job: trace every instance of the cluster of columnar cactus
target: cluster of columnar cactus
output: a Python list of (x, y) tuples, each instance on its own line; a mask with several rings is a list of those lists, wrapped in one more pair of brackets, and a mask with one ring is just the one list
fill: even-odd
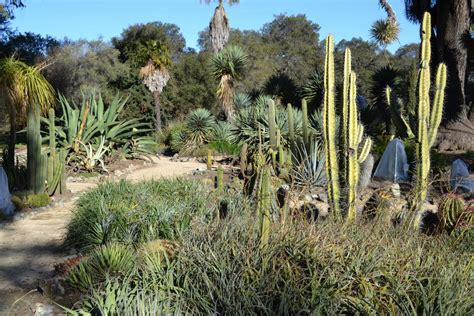
[(29, 179), (29, 189), (36, 194), (46, 192), (50, 195), (65, 193), (66, 189), (65, 182), (65, 164), (67, 152), (64, 148), (58, 151), (56, 147), (55, 128), (55, 116), (54, 109), (49, 109), (49, 148), (48, 152), (42, 152), (42, 139), (40, 131), (40, 121), (41, 119), (38, 107), (30, 106), (28, 110), (27, 133), (27, 163)]
[[(364, 135), (364, 130), (363, 126), (359, 121), (359, 115), (356, 100), (357, 95), (356, 80), (356, 75), (351, 69), (351, 52), (347, 48), (345, 53), (342, 110), (342, 125), (340, 139), (340, 148), (337, 147), (336, 123), (335, 86), (334, 63), (334, 41), (332, 36), (328, 36), (326, 43), (326, 51), (324, 85), (323, 124), (325, 144), (326, 166), (326, 172), (328, 187), (328, 195), (330, 204), (335, 214), (340, 214), (341, 210), (340, 205), (340, 186), (339, 169), (343, 170), (343, 178), (347, 193), (345, 200), (347, 204), (347, 215), (349, 221), (355, 220), (356, 214), (357, 187), (359, 179), (359, 166), (367, 157), (370, 151), (372, 143), (370, 138), (366, 138), (361, 146)], [(338, 151), (342, 152), (340, 161), (338, 161), (337, 154)]]

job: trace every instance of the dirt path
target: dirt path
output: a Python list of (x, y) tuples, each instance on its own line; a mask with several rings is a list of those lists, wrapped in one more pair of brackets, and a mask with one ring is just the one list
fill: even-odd
[[(80, 193), (96, 186), (96, 183), (80, 183), (68, 183), (68, 188), (73, 194), (73, 198), (66, 201), (56, 203), (56, 205), (44, 211), (29, 215), (10, 224), (0, 227), (0, 315), (5, 314), (9, 307), (16, 298), (27, 291), (36, 287), (39, 280), (51, 277), (54, 264), (63, 260), (68, 254), (63, 252), (60, 247), (65, 233), (65, 229), (71, 217), (74, 201)], [(175, 162), (163, 157), (159, 159), (154, 159), (154, 163), (146, 167), (132, 171), (128, 174), (124, 174), (122, 178), (132, 181), (136, 181), (189, 174), (195, 169), (205, 167), (205, 164), (194, 162)]]

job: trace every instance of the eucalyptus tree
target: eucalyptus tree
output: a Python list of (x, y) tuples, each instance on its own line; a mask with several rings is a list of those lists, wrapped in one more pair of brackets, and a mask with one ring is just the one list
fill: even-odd
[(38, 111), (39, 110), (45, 111), (54, 105), (55, 99), (55, 94), (53, 88), (41, 73), (41, 66), (30, 66), (12, 57), (0, 59), (0, 84), (1, 98), (8, 110), (10, 125), (10, 136), (8, 146), (8, 152), (6, 166), (13, 166), (14, 164), (16, 137), (18, 123), (23, 124), (25, 121), (27, 111), (32, 110)]
[(234, 111), (233, 107), (235, 88), (235, 82), (240, 79), (241, 79), (248, 65), (248, 56), (239, 46), (228, 46), (211, 58), (211, 70), (216, 80), (219, 81), (217, 92), (216, 94), (220, 102), (222, 110), (228, 120), (231, 118)]
[[(209, 27), (209, 34), (214, 54), (216, 54), (222, 50), (229, 39), (230, 28), (229, 21), (227, 14), (224, 7), (224, 0), (218, 0), (218, 5), (215, 9), (214, 14), (210, 22)], [(229, 5), (238, 4), (241, 0), (225, 0)], [(209, 4), (213, 0), (204, 0), (205, 4)]]

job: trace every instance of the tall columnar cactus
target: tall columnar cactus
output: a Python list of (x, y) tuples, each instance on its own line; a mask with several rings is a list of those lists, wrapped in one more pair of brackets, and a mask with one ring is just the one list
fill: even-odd
[(302, 123), (303, 135), (303, 142), (305, 146), (305, 147), (309, 149), (310, 145), (310, 134), (309, 127), (308, 114), (307, 103), (306, 99), (303, 99), (302, 102), (302, 111), (303, 119)]
[(56, 140), (55, 113), (54, 109), (50, 109), (48, 114), (49, 124), (49, 153), (45, 153), (43, 154), (46, 172), (47, 174), (46, 178), (47, 188), (48, 195), (62, 194), (66, 193), (65, 174), (65, 168), (67, 152), (64, 148), (61, 148), (58, 153), (56, 146)]
[(31, 105), (28, 106), (27, 121), (27, 165), (29, 181), (28, 185), (29, 189), (35, 193), (35, 194), (44, 192), (45, 182), (45, 175), (44, 160), (41, 153), (41, 148), (42, 140), (40, 132), (40, 118), (39, 107)]
[(325, 144), (326, 166), (326, 171), (328, 190), (328, 194), (329, 200), (332, 210), (336, 215), (340, 215), (340, 205), (339, 201), (340, 197), (339, 176), (339, 170), (337, 158), (336, 137), (336, 118), (334, 89), (335, 91), (334, 64), (334, 40), (331, 34), (326, 40), (326, 55), (325, 62), (324, 85), (323, 119), (323, 129)]
[(292, 106), (293, 105), (289, 104), (287, 105), (288, 125), (289, 141), (290, 151), (293, 152), (294, 152), (295, 146), (296, 137), (295, 139), (295, 133), (294, 116)]
[[(348, 129), (348, 121), (349, 123), (348, 114), (350, 94), (350, 78), (352, 70), (351, 69), (351, 52), (349, 48), (346, 48), (344, 58), (344, 72), (343, 85), (342, 108), (341, 112), (342, 116), (342, 122), (341, 137), (342, 149), (344, 153), (347, 153), (348, 147), (348, 137), (347, 133)], [(344, 172), (344, 177), (347, 178), (347, 166), (343, 164)]]
[(357, 189), (359, 178), (359, 164), (365, 161), (370, 151), (372, 143), (370, 138), (366, 138), (360, 152), (359, 151), (359, 145), (361, 144), (364, 132), (363, 125), (359, 123), (358, 116), (358, 111), (356, 101), (357, 94), (356, 89), (356, 74), (351, 72), (350, 77), (349, 96), (348, 103), (346, 103), (347, 108), (345, 111), (347, 115), (346, 129), (344, 133), (347, 136), (345, 141), (347, 148), (344, 156), (346, 157), (344, 165), (347, 166), (346, 175), (347, 196), (348, 214), (347, 212), (348, 221), (353, 221), (356, 216), (356, 209)]
[(271, 192), (270, 175), (270, 171), (268, 167), (265, 167), (262, 172), (261, 183), (258, 193), (257, 201), (257, 205), (260, 218), (261, 232), (260, 243), (260, 247), (264, 247), (268, 244), (270, 232), (270, 223), (271, 201)]
[(435, 95), (431, 111), (430, 108), (430, 91), (431, 77), (430, 72), (431, 50), (431, 16), (427, 11), (424, 15), (422, 26), (422, 39), (420, 59), (421, 58), (419, 73), (417, 121), (417, 146), (416, 153), (417, 163), (416, 186), (418, 201), (418, 206), (421, 206), (423, 201), (427, 199), (428, 183), (428, 179), (430, 167), (430, 149), (435, 142), (437, 133), (442, 117), (444, 99), (446, 83), (446, 67), (443, 63), (438, 66), (435, 85)]
[(276, 113), (275, 104), (273, 100), (268, 100), (268, 115), (269, 135), (270, 145), (271, 149), (276, 150), (277, 143), (277, 139), (276, 135), (277, 131), (276, 124)]

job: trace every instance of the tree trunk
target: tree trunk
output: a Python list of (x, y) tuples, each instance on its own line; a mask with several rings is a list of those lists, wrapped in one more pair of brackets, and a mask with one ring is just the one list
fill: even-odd
[(155, 91), (154, 90), (153, 95), (155, 110), (155, 129), (157, 132), (161, 131), (161, 108), (160, 93), (159, 91)]
[[(467, 57), (467, 41), (469, 37), (470, 19), (470, 0), (447, 0), (443, 1), (437, 1), (436, 9), (436, 16), (434, 20), (436, 24), (436, 41), (435, 52), (436, 56), (435, 60), (446, 64), (448, 72), (448, 80), (445, 111), (445, 124), (457, 119), (461, 113), (465, 104), (465, 92), (464, 90), (466, 77)], [(432, 66), (437, 68), (437, 63)]]

